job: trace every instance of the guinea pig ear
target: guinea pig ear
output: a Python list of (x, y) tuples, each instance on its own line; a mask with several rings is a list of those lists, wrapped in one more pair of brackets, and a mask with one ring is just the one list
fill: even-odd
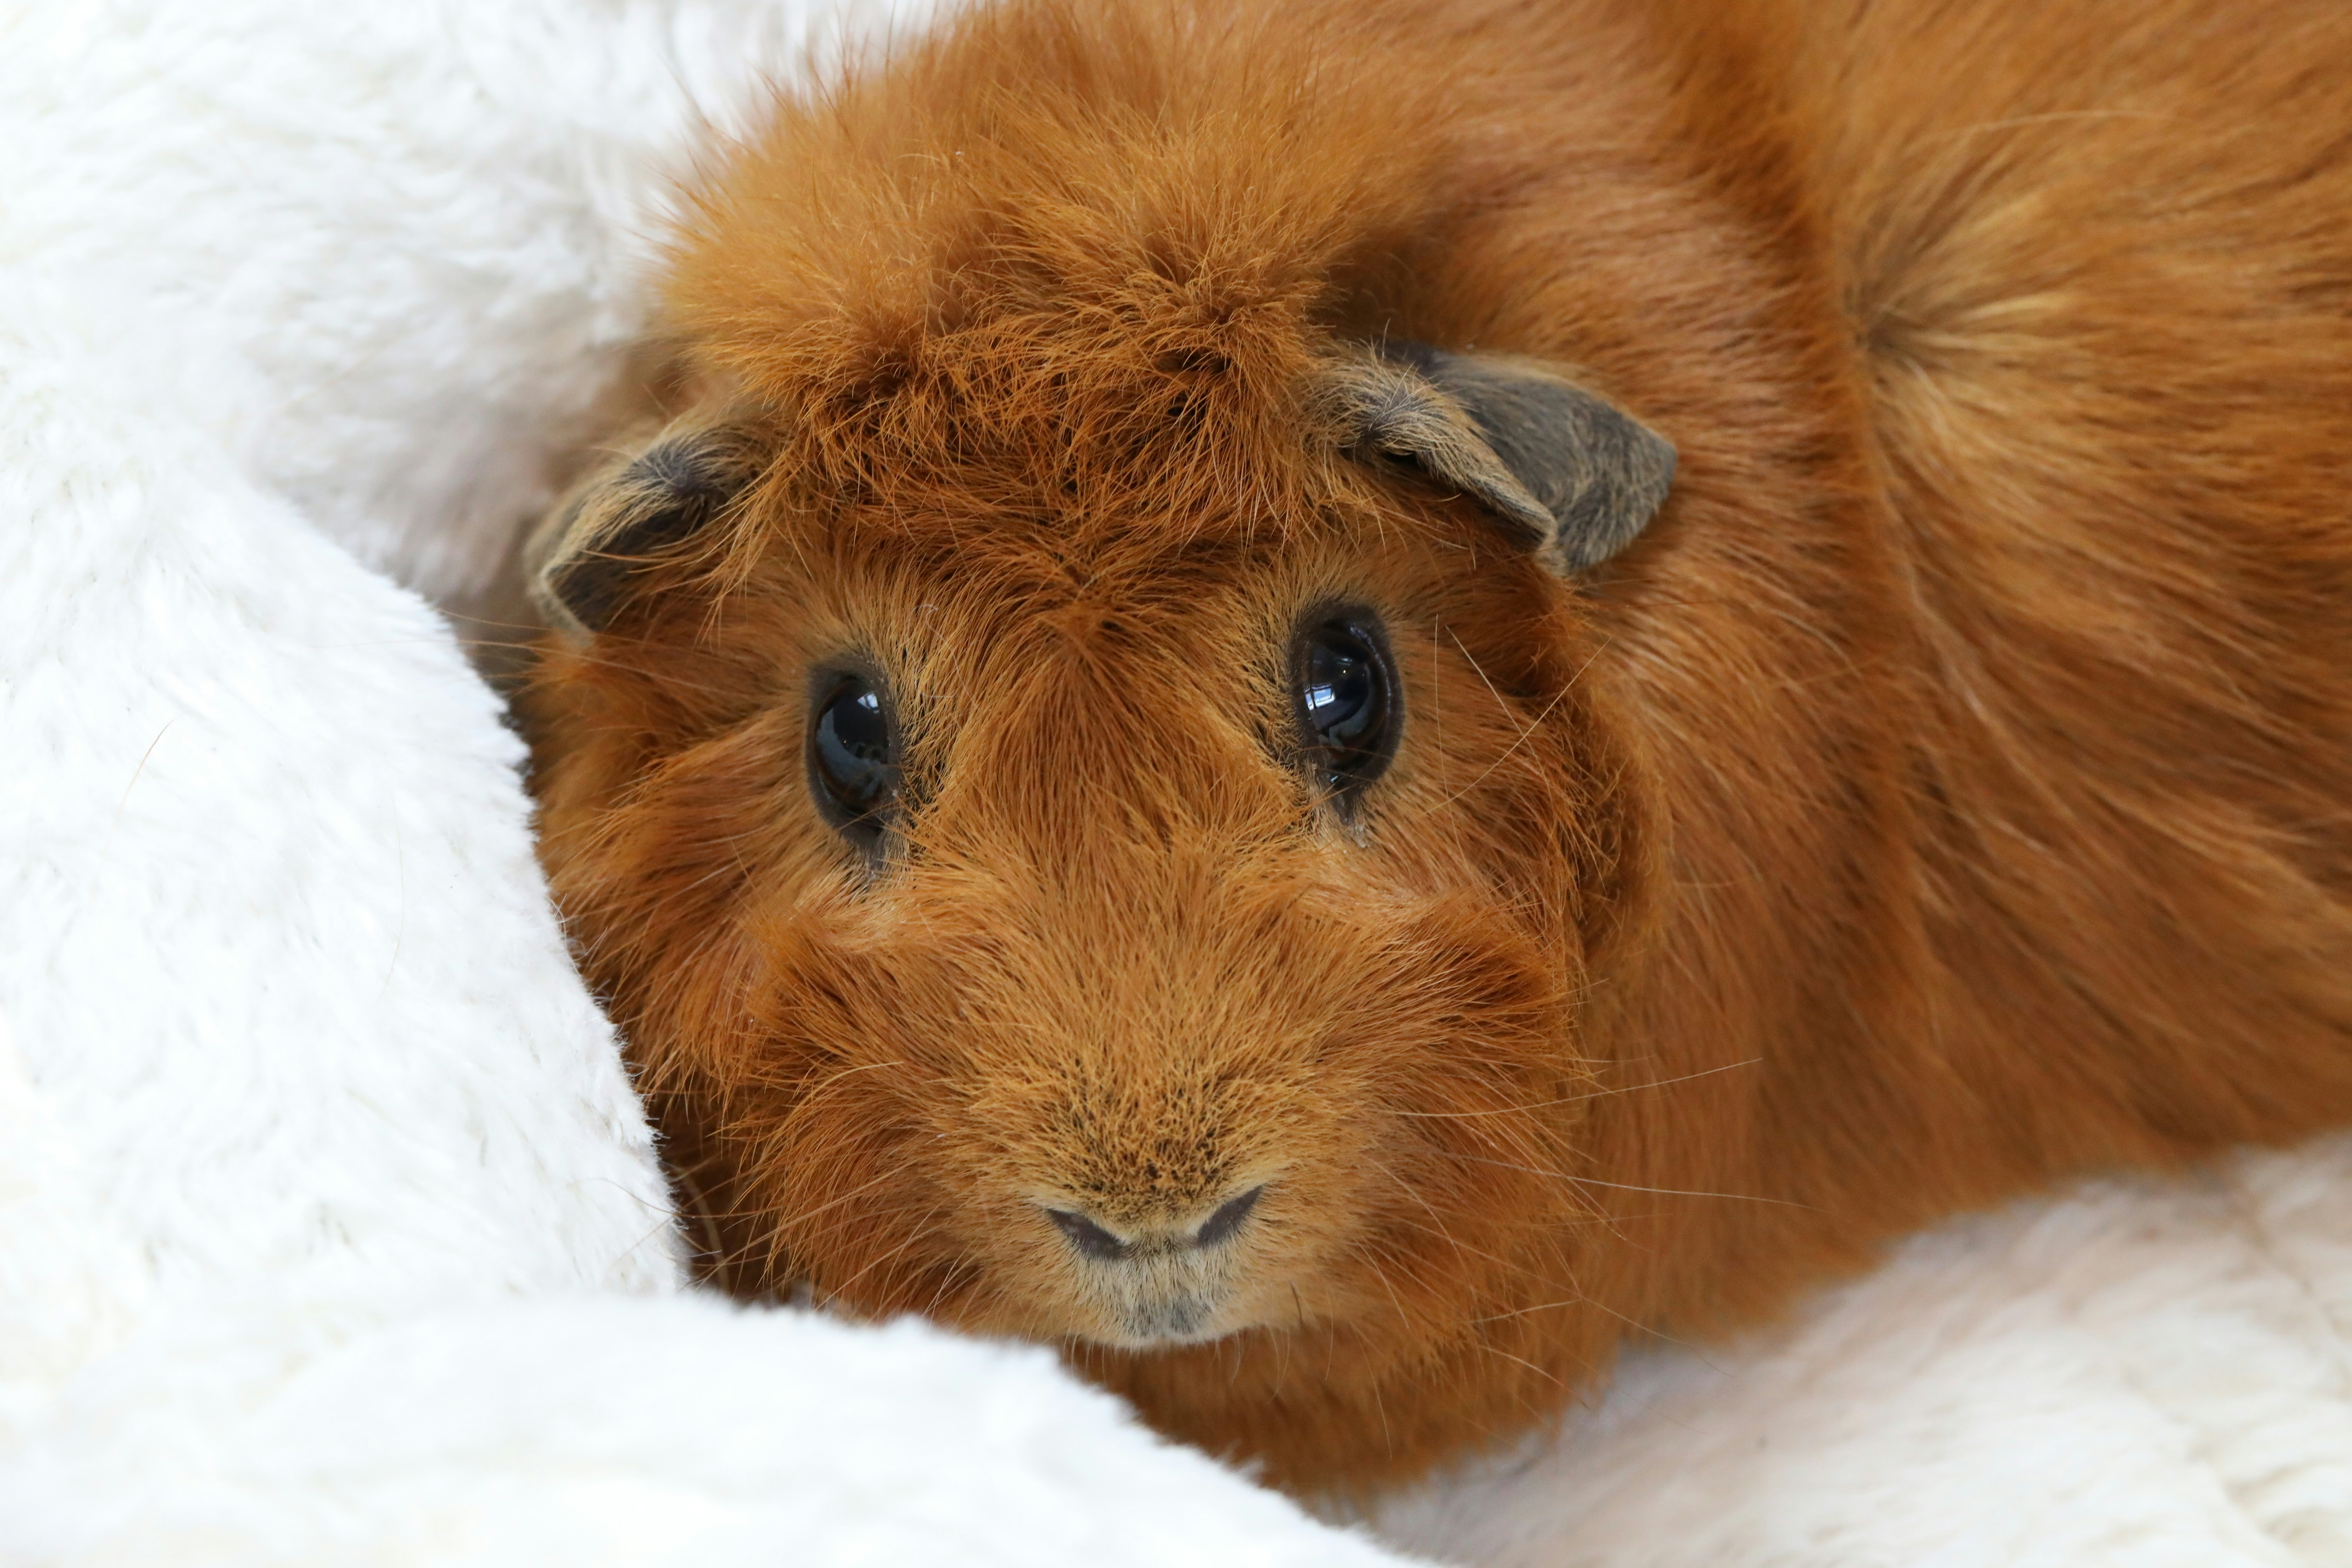
[(656, 553), (694, 535), (724, 510), (759, 471), (761, 453), (747, 431), (702, 420), (676, 422), (637, 450), (609, 461), (581, 482), (534, 531), (525, 547), (525, 566), (531, 599), (551, 626), (583, 641), (602, 630), (618, 604), (627, 576)]
[(1526, 532), (1541, 562), (1565, 575), (1597, 565), (1631, 542), (1664, 502), (1677, 459), (1671, 443), (1554, 365), (1517, 356), (1452, 353), (1406, 340), (1390, 340), (1336, 361), (1323, 385), (1351, 448), (1412, 463), (1431, 478), (1476, 498), (1499, 517)]

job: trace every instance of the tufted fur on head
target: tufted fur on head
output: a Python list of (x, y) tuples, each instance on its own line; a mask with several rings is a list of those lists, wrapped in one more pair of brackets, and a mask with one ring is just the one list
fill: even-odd
[[(2224, 38), (2189, 0), (2065, 7), (1412, 0), (1254, 8), (1221, 0), (1007, 0), (849, 72), (716, 164), (678, 239), (665, 298), (679, 398), (549, 523), (533, 559), (552, 635), (530, 694), (548, 869), (588, 971), (622, 1025), (714, 1273), (734, 1289), (1049, 1340), (1161, 1425), (1302, 1491), (1364, 1489), (1522, 1431), (1600, 1375), (1626, 1334), (1710, 1332), (1753, 1320), (1920, 1221), (2090, 1167), (2176, 1161), (2352, 1117), (2352, 175), (2331, 137), (2352, 112), (2352, 28), (2336, 6), (2270, 0)], [(1348, 768), (1307, 706), (1385, 679), (1396, 706)], [(845, 808), (829, 768), (887, 782), (887, 811)]]

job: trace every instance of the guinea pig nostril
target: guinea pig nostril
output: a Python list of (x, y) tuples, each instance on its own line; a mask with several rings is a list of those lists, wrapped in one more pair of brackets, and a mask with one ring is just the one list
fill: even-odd
[(1116, 1260), (1126, 1257), (1129, 1250), (1129, 1244), (1104, 1227), (1081, 1214), (1048, 1207), (1045, 1212), (1081, 1252), (1089, 1257), (1106, 1260)]
[(1214, 1246), (1230, 1237), (1252, 1212), (1265, 1189), (1262, 1185), (1251, 1189), (1221, 1205), (1201, 1226), (1195, 1237), (1197, 1245), (1203, 1247)]

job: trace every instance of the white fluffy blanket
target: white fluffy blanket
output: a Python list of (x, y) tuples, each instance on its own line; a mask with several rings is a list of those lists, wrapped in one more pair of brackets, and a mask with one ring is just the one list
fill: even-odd
[(1379, 1564), (1404, 1551), (1496, 1564), (2352, 1563), (2352, 1152), (2337, 1145), (2243, 1163), (2194, 1184), (2103, 1189), (1926, 1238), (1770, 1340), (1717, 1355), (1662, 1349), (1556, 1442), (1395, 1503), (1379, 1521), (1396, 1549), (1328, 1525), (1141, 1428), (1036, 1352), (732, 1308), (684, 1289), (661, 1183), (610, 1032), (571, 971), (530, 853), (517, 746), (430, 600), (481, 591), (631, 333), (646, 236), (682, 148), (740, 115), (761, 72), (793, 70), (806, 16), (783, 0), (47, 1), (0, 16), (0, 1563)]

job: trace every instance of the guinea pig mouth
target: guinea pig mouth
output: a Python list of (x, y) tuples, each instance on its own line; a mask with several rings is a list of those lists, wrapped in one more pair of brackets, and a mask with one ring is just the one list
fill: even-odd
[(1118, 1348), (1134, 1349), (1205, 1342), (1236, 1331), (1248, 1324), (1227, 1321), (1234, 1292), (1227, 1282), (1190, 1278), (1193, 1271), (1180, 1266), (1157, 1266), (1140, 1260), (1107, 1266), (1092, 1266), (1085, 1291), (1102, 1324), (1102, 1330), (1080, 1336)]
[(1156, 1345), (1198, 1343), (1218, 1339), (1232, 1331), (1212, 1326), (1223, 1300), (1176, 1293), (1132, 1305), (1119, 1325), (1121, 1331), (1113, 1342), (1121, 1348), (1144, 1348)]

